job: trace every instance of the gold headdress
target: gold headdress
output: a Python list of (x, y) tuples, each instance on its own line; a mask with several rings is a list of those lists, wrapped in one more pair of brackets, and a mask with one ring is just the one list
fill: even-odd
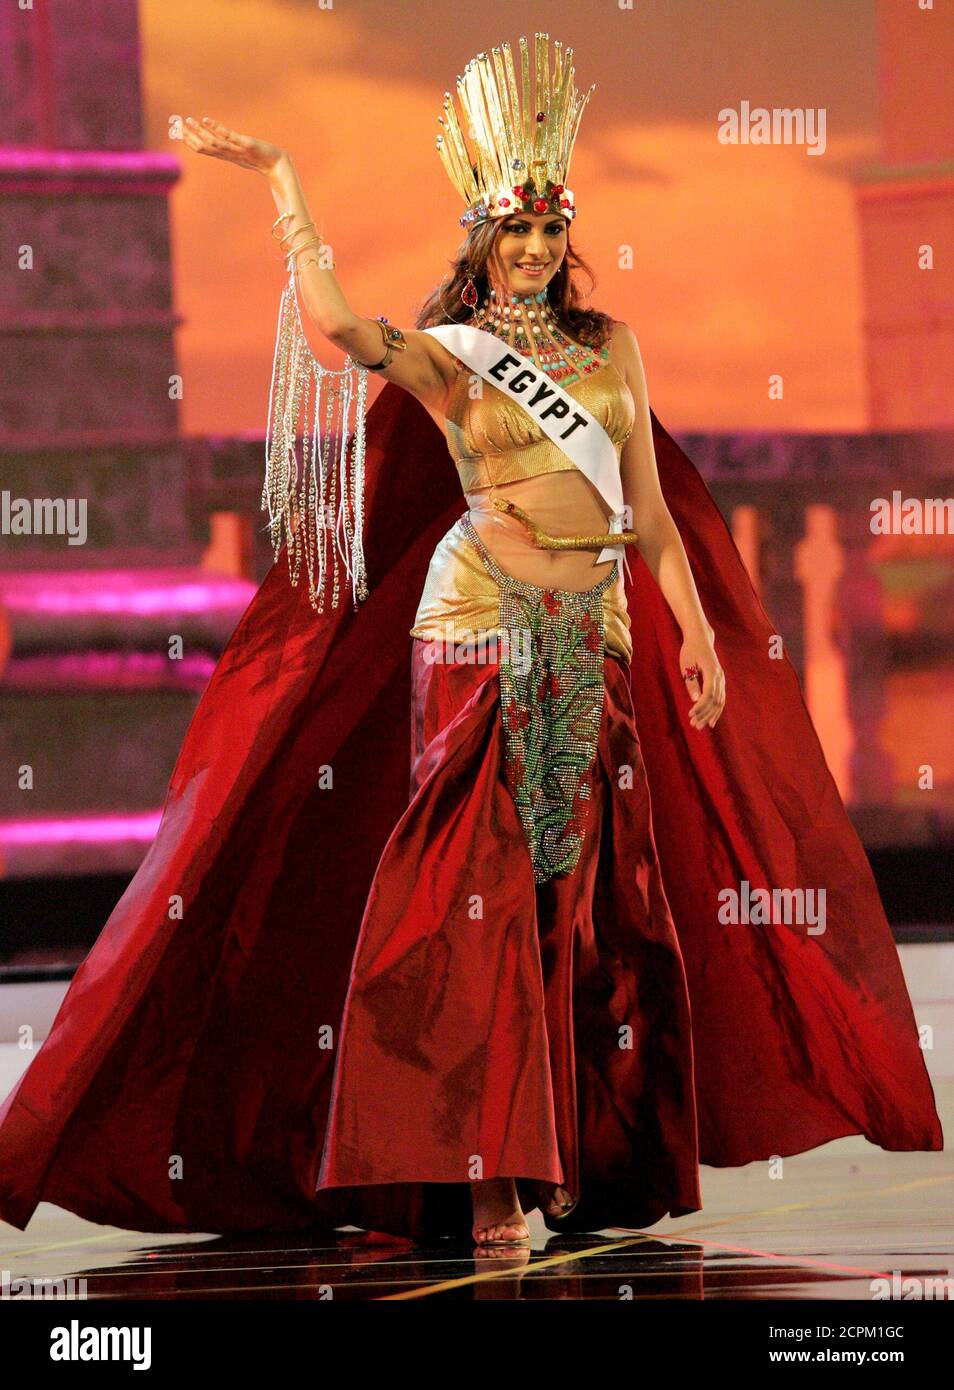
[(580, 95), (575, 86), (571, 50), (555, 40), (551, 71), (548, 33), (534, 34), (534, 83), (532, 91), (528, 39), (520, 37), (520, 95), (510, 45), (506, 43), (472, 59), (457, 80), (457, 93), (463, 119), (474, 148), (470, 154), (450, 93), (445, 93), (441, 132), (437, 137), (437, 149), (453, 185), (468, 206), (460, 224), (512, 215), (518, 212), (556, 212), (571, 220), (576, 214), (573, 195), (566, 185), (574, 143), (584, 108), (596, 84)]

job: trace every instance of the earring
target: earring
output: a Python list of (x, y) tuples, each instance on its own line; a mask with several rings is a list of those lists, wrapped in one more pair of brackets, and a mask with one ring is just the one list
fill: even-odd
[(466, 282), (461, 292), (461, 299), (464, 304), (471, 308), (475, 307), (478, 301), (478, 295), (475, 283), (469, 273)]

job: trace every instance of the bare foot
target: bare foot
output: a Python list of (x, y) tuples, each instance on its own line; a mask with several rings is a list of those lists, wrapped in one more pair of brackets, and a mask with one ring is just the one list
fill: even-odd
[(510, 1244), (529, 1243), (529, 1229), (518, 1199), (514, 1178), (496, 1178), (470, 1184), (474, 1216), (473, 1239), (479, 1245), (506, 1243)]
[(559, 1217), (567, 1214), (576, 1204), (571, 1194), (563, 1186), (553, 1186), (549, 1184), (539, 1184), (538, 1191), (541, 1210), (547, 1215), (554, 1217)]

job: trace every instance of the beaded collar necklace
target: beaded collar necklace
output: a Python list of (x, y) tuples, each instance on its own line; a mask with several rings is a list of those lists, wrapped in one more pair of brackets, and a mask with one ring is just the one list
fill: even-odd
[(550, 306), (546, 289), (534, 295), (521, 296), (511, 293), (506, 302), (499, 303), (495, 291), (490, 290), (490, 303), (475, 316), (473, 325), (498, 336), (516, 351), (528, 357), (553, 380), (564, 386), (600, 368), (609, 358), (608, 348), (600, 351), (572, 342), (561, 330)]

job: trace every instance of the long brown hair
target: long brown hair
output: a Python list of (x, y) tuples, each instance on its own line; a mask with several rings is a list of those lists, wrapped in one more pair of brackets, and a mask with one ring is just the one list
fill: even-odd
[[(461, 293), (468, 277), (473, 279), (477, 291), (478, 306), (487, 304), (491, 283), (488, 265), (497, 241), (509, 219), (500, 218), (472, 224), (451, 265), (450, 272), (421, 305), (416, 324), (418, 329), (451, 323), (467, 323), (476, 311), (461, 300)], [(588, 346), (599, 348), (607, 342), (613, 330), (614, 320), (602, 311), (584, 307), (584, 298), (574, 272), (580, 272), (589, 279), (591, 289), (596, 285), (596, 278), (590, 267), (572, 247), (568, 224), (565, 256), (558, 270), (546, 287), (550, 306), (560, 325), (571, 337)]]

